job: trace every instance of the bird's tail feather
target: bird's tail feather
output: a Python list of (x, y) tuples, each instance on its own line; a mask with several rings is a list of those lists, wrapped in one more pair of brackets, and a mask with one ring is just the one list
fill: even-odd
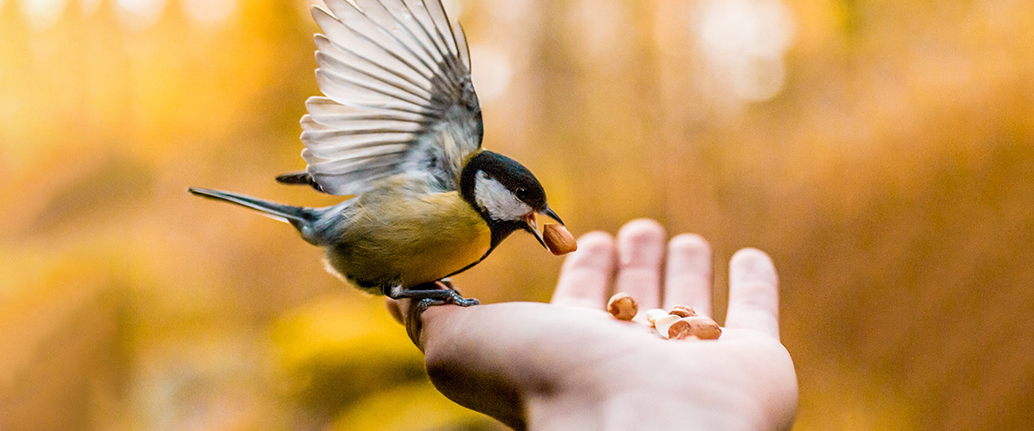
[(289, 223), (301, 230), (303, 226), (309, 225), (313, 220), (314, 216), (313, 212), (306, 208), (280, 204), (230, 192), (199, 188), (189, 188), (188, 191), (193, 194), (207, 198), (228, 202), (249, 208), (260, 212), (265, 215), (278, 220)]

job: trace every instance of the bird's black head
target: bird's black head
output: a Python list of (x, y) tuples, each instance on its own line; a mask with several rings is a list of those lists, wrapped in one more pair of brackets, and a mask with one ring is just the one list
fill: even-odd
[(464, 199), (476, 209), (492, 230), (492, 243), (493, 247), (514, 231), (520, 229), (529, 230), (542, 244), (543, 240), (536, 221), (536, 214), (546, 215), (564, 224), (548, 205), (544, 189), (532, 173), (524, 166), (510, 158), (490, 151), (482, 151), (472, 157), (463, 168), (460, 181), (460, 191)]

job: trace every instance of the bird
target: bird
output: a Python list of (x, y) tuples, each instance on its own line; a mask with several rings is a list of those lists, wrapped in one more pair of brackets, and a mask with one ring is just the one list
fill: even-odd
[(362, 291), (395, 299), (412, 298), (420, 309), (447, 303), (466, 306), (479, 304), (477, 299), (463, 297), (448, 279), (480, 263), (510, 234), (524, 229), (546, 247), (536, 216), (545, 215), (563, 226), (563, 220), (549, 207), (543, 186), (529, 169), (509, 157), (483, 148), (484, 129), (481, 110), (472, 80), (469, 48), (462, 27), (449, 19), (440, 0), (325, 0), (325, 7), (313, 6), (310, 13), (323, 32), (315, 35), (317, 69), (316, 78), (322, 95), (306, 99), (307, 113), (301, 118), (304, 170), (275, 177), (280, 184), (309, 186), (322, 193), (346, 197), (341, 203), (325, 207), (304, 207), (281, 204), (227, 191), (190, 187), (189, 193), (246, 207), (293, 226), (305, 241), (324, 249), (326, 269)]

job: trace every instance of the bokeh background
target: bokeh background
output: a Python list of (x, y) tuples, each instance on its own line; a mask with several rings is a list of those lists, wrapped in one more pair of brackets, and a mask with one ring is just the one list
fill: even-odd
[[(783, 340), (795, 359), (802, 394), (796, 430), (930, 430), (1029, 429), (1034, 427), (1034, 49), (1034, 3), (1021, 0), (910, 1), (860, 0), (451, 0), (445, 5), (467, 30), (486, 127), (486, 146), (524, 161), (544, 183), (555, 207), (576, 234), (598, 229), (614, 232), (630, 218), (655, 217), (673, 234), (696, 231), (710, 240), (716, 253), (716, 318), (724, 318), (726, 261), (739, 247), (756, 246), (771, 253), (781, 274)], [(302, 168), (299, 137), (304, 98), (317, 94), (309, 4), (299, 0), (0, 0), (0, 430), (423, 430), (500, 429), (500, 424), (445, 401), (425, 379), (419, 353), (384, 311), (382, 301), (346, 288), (324, 271), (318, 253), (287, 226), (239, 209), (190, 197), (186, 186), (222, 188), (295, 204), (324, 205), (336, 199), (273, 183), (274, 175)], [(475, 269), (455, 278), (466, 294), (485, 301), (548, 300), (562, 260), (544, 252), (528, 235), (517, 235)]]

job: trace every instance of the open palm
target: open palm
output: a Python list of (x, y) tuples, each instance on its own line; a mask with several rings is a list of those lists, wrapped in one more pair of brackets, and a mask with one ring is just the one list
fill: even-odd
[(431, 380), (443, 394), (460, 404), (493, 416), (516, 429), (557, 430), (741, 429), (745, 430), (790, 429), (796, 409), (797, 385), (791, 357), (778, 340), (778, 290), (775, 269), (767, 255), (755, 249), (742, 249), (731, 258), (729, 306), (722, 337), (717, 341), (659, 339), (641, 313), (632, 323), (615, 320), (603, 309), (611, 291), (628, 293), (638, 300), (640, 310), (686, 304), (702, 315), (711, 316), (711, 251), (706, 241), (694, 235), (678, 235), (665, 247), (665, 231), (656, 222), (641, 219), (625, 224), (616, 241), (604, 233), (589, 233), (579, 240), (580, 249), (566, 260), (551, 303), (506, 303), (469, 307), (433, 307), (423, 313), (420, 340)]

